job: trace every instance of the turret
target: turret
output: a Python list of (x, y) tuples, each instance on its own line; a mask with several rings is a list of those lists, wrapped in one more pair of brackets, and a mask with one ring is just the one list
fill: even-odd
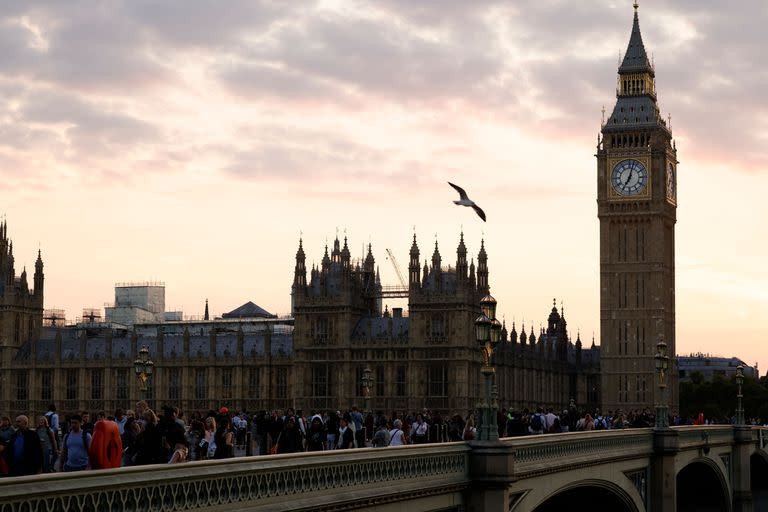
[(341, 260), (342, 268), (345, 272), (346, 275), (350, 270), (351, 259), (351, 255), (349, 250), (347, 241), (347, 237), (345, 235), (344, 239), (344, 243), (343, 248), (341, 252)]
[(42, 302), (44, 287), (44, 276), (43, 269), (44, 265), (41, 256), (41, 252), (39, 249), (37, 259), (35, 263), (34, 286), (34, 295), (38, 300), (42, 306)]
[(409, 287), (410, 291), (413, 291), (420, 286), (420, 267), (419, 262), (420, 252), (417, 244), (415, 232), (413, 238), (413, 242), (410, 250), (409, 273)]
[(204, 317), (204, 321), (209, 321), (210, 317), (209, 316), (209, 307), (208, 300), (206, 297), (205, 304)]
[(303, 248), (303, 242), (300, 237), (299, 246), (296, 255), (296, 260), (293, 285), (293, 290), (294, 294), (299, 289), (305, 288), (307, 284), (306, 277), (306, 268), (305, 264), (306, 258)]
[(464, 241), (463, 230), (460, 236), (460, 241), (457, 250), (457, 261), (456, 265), (457, 277), (457, 282), (461, 288), (466, 282), (468, 278), (467, 250)]
[(518, 334), (516, 330), (515, 323), (513, 320), (513, 324), (512, 329), (510, 333), (510, 342), (514, 344), (518, 342)]
[(580, 366), (582, 362), (582, 343), (580, 339), (580, 332), (577, 332), (577, 339), (575, 345), (575, 349), (576, 363), (579, 367)]
[(489, 294), (488, 272), (487, 261), (487, 256), (484, 245), (484, 240), (481, 240), (481, 247), (478, 256), (477, 281), (477, 286), (478, 292), (481, 296)]

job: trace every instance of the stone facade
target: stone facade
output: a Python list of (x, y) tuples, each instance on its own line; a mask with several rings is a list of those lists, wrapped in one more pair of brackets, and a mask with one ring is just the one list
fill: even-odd
[(27, 397), (28, 375), (25, 371), (18, 372), (14, 370), (13, 360), (19, 348), (29, 341), (38, 338), (42, 328), (44, 279), (42, 258), (39, 251), (35, 266), (35, 272), (33, 280), (33, 289), (29, 289), (26, 268), (18, 278), (15, 274), (15, 264), (13, 252), (13, 242), (9, 239), (7, 224), (4, 220), (0, 226), (0, 371), (0, 403), (7, 403), (11, 398), (13, 390), (19, 390), (19, 396)]
[[(3, 375), (13, 375), (11, 385), (4, 386), (0, 411), (14, 413), (44, 413), (49, 403), (56, 403), (62, 413), (130, 408), (138, 400), (146, 397), (154, 407), (171, 402), (186, 411), (214, 409), (224, 405), (251, 410), (289, 407), (308, 409), (343, 408), (364, 405), (360, 381), (364, 367), (370, 367), (374, 381), (371, 389), (370, 408), (387, 412), (419, 410), (426, 407), (444, 413), (465, 413), (474, 408), (481, 393), (481, 354), (475, 340), (474, 320), (480, 313), (479, 300), (490, 291), (487, 253), (483, 242), (477, 257), (478, 265), (468, 260), (463, 235), (460, 236), (455, 265), (444, 265), (436, 243), (430, 263), (420, 265), (420, 251), (415, 238), (411, 249), (407, 289), (381, 286), (371, 246), (365, 261), (353, 263), (345, 240), (343, 248), (337, 239), (319, 267), (311, 269), (307, 281), (306, 257), (300, 242), (292, 288), (293, 317), (277, 318), (269, 314), (258, 317), (166, 322), (136, 325), (131, 330), (120, 324), (85, 322), (66, 327), (39, 327), (42, 315), (42, 262), (39, 263), (39, 302), (35, 302), (35, 327), (15, 344), (12, 337), (2, 339), (8, 357), (3, 364)], [(524, 327), (519, 335), (513, 325), (510, 333), (504, 328), (496, 354), (497, 382), (502, 407), (566, 406), (572, 398), (580, 405), (596, 406), (599, 403), (599, 349), (582, 349), (580, 338), (571, 344), (564, 313), (553, 306), (546, 328), (527, 334)], [(155, 365), (148, 392), (140, 393), (132, 363), (144, 345)], [(401, 296), (408, 299), (408, 311), (382, 309), (382, 297)], [(37, 300), (38, 295), (27, 291), (25, 300)]]
[(618, 72), (617, 102), (610, 116), (604, 121), (597, 151), (598, 216), (600, 221), (601, 328), (602, 401), (604, 410), (652, 408), (660, 399), (654, 360), (657, 342), (662, 338), (667, 342), (669, 361), (668, 381), (670, 412), (677, 412), (677, 373), (675, 367), (675, 232), (677, 197), (677, 157), (670, 127), (661, 116), (657, 102), (654, 69), (647, 56), (640, 32), (638, 16), (635, 11), (634, 23), (627, 52)]

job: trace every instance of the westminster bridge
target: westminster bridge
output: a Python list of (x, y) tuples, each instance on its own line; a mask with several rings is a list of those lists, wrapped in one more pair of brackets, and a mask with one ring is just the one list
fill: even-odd
[(497, 442), (464, 442), (253, 457), (71, 473), (39, 475), (0, 480), (0, 512), (182, 511), (187, 510), (222, 511), (370, 510), (381, 511), (549, 511), (593, 509), (638, 512), (706, 511), (745, 512), (768, 510), (768, 429), (724, 426), (694, 426), (659, 430), (643, 429), (566, 433), (503, 439)]

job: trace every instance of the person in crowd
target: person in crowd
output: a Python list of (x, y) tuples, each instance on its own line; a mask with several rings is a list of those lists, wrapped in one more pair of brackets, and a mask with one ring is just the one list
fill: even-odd
[(136, 448), (135, 465), (142, 465), (166, 463), (168, 461), (167, 450), (160, 431), (158, 428), (158, 419), (153, 410), (146, 408), (143, 413), (144, 426), (142, 430), (138, 435), (136, 439)]
[(118, 427), (118, 431), (121, 436), (123, 435), (124, 431), (125, 424), (127, 420), (127, 416), (124, 413), (123, 408), (117, 408), (115, 411), (115, 418), (114, 420)]
[(2, 416), (0, 419), (0, 442), (8, 443), (15, 430), (12, 425), (10, 417), (6, 416)]
[(408, 440), (406, 435), (403, 429), (403, 423), (401, 419), (395, 419), (393, 423), (393, 428), (389, 431), (390, 437), (390, 441), (389, 446), (400, 446), (408, 444)]
[(94, 426), (94, 423), (90, 421), (90, 413), (86, 411), (83, 411), (80, 416), (82, 417), (81, 429), (87, 433), (92, 435)]
[(279, 454), (299, 452), (303, 450), (302, 441), (302, 434), (297, 425), (294, 417), (287, 417), (284, 429), (278, 437), (276, 453)]
[(340, 417), (341, 415), (340, 411), (331, 411), (329, 414), (328, 421), (326, 422), (327, 438), (328, 449), (333, 450), (337, 448), (338, 437), (339, 433), (339, 429)]
[(269, 422), (269, 418), (266, 410), (260, 410), (256, 418), (253, 422), (252, 428), (253, 434), (253, 439), (257, 446), (257, 451), (253, 452), (262, 455), (266, 455), (268, 451)]
[(546, 417), (543, 412), (543, 407), (538, 407), (536, 412), (530, 417), (529, 430), (530, 433), (536, 435), (542, 434), (547, 431)]
[(207, 416), (204, 421), (204, 429), (203, 438), (199, 445), (199, 452), (201, 456), (200, 459), (206, 459), (213, 458), (216, 450), (216, 438), (217, 424), (215, 418), (212, 416)]
[(60, 427), (59, 420), (59, 416), (56, 412), (56, 405), (52, 403), (48, 405), (48, 409), (45, 415), (49, 426), (57, 437), (58, 438)]
[(189, 453), (187, 442), (184, 439), (176, 443), (171, 457), (169, 461), (170, 464), (180, 463), (188, 461)]
[(585, 431), (591, 431), (595, 429), (595, 424), (594, 420), (591, 415), (587, 413), (584, 418), (583, 429)]
[(123, 453), (123, 446), (117, 423), (113, 421), (105, 420), (95, 422), (94, 431), (88, 452), (91, 469), (103, 469), (116, 468), (121, 466)]
[(163, 445), (165, 450), (166, 460), (170, 459), (173, 448), (178, 442), (184, 441), (184, 427), (177, 422), (177, 409), (173, 407), (163, 406), (163, 415), (158, 422), (158, 429), (162, 438), (164, 439)]
[(147, 402), (142, 400), (137, 402), (134, 409), (135, 413), (135, 417), (137, 421), (141, 424), (142, 431), (147, 421), (144, 419), (144, 412), (149, 408)]
[(350, 426), (350, 422), (347, 418), (343, 417), (340, 421), (340, 425), (338, 441), (337, 443), (338, 449), (345, 449), (354, 448), (355, 438), (353, 430)]
[(372, 447), (379, 448), (386, 447), (390, 445), (391, 438), (385, 422), (381, 420), (376, 431), (372, 437), (371, 442)]
[(428, 431), (429, 426), (425, 420), (423, 414), (420, 413), (416, 415), (416, 419), (411, 427), (410, 435), (413, 444), (424, 444), (428, 441), (427, 437)]
[(311, 420), (310, 426), (306, 438), (307, 451), (321, 451), (326, 449), (326, 436), (325, 429), (323, 425), (322, 418), (318, 415), (314, 415)]
[(135, 464), (136, 450), (136, 440), (141, 430), (141, 424), (137, 422), (133, 416), (126, 413), (126, 421), (121, 439), (123, 450), (123, 457), (122, 466), (130, 466)]
[(186, 445), (188, 453), (188, 458), (192, 460), (200, 460), (203, 458), (200, 453), (202, 446), (205, 442), (204, 438), (205, 434), (205, 427), (202, 421), (195, 417), (190, 422), (189, 429), (186, 431), (185, 436)]
[(6, 462), (8, 466), (10, 476), (34, 475), (41, 472), (43, 467), (43, 452), (38, 433), (29, 429), (29, 420), (27, 416), (23, 415), (18, 415), (15, 420), (16, 430), (11, 436), (7, 445), (7, 449), (2, 453), (6, 454)]
[(55, 435), (53, 430), (49, 427), (47, 417), (45, 416), (39, 416), (36, 431), (39, 438), (43, 454), (42, 470), (44, 474), (52, 471), (53, 467), (53, 463), (59, 452), (57, 436)]
[(0, 478), (8, 476), (9, 470), (8, 465), (6, 461), (6, 457), (8, 448), (8, 442), (0, 438)]
[(475, 417), (473, 413), (470, 413), (466, 420), (462, 438), (466, 441), (470, 441), (476, 439), (477, 433), (475, 423)]
[(69, 431), (64, 437), (62, 441), (62, 448), (61, 452), (62, 466), (63, 471), (67, 472), (80, 471), (87, 469), (89, 465), (88, 449), (92, 440), (91, 434), (87, 433), (82, 427), (83, 418), (79, 415), (73, 415), (69, 421)]
[(348, 427), (352, 428), (357, 448), (358, 447), (365, 447), (365, 433), (363, 429), (364, 426), (363, 421), (363, 416), (357, 406), (353, 406), (348, 418), (347, 417)]
[(219, 423), (214, 438), (215, 446), (213, 459), (222, 459), (234, 457), (234, 435), (231, 428), (231, 419), (226, 415), (224, 415), (219, 418)]

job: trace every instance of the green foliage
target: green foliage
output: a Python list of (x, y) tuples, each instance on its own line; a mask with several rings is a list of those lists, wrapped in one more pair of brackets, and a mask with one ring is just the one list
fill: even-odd
[[(705, 382), (702, 373), (693, 372), (690, 377), (691, 381), (680, 384), (680, 413), (685, 418), (696, 418), (701, 411), (707, 419), (719, 421), (734, 416), (737, 404), (737, 386), (734, 377), (726, 378), (720, 375), (716, 375), (712, 382)], [(743, 404), (746, 419), (755, 418), (760, 418), (764, 421), (768, 420), (768, 383), (764, 378), (760, 381), (750, 378), (745, 378), (742, 388), (743, 398)]]

